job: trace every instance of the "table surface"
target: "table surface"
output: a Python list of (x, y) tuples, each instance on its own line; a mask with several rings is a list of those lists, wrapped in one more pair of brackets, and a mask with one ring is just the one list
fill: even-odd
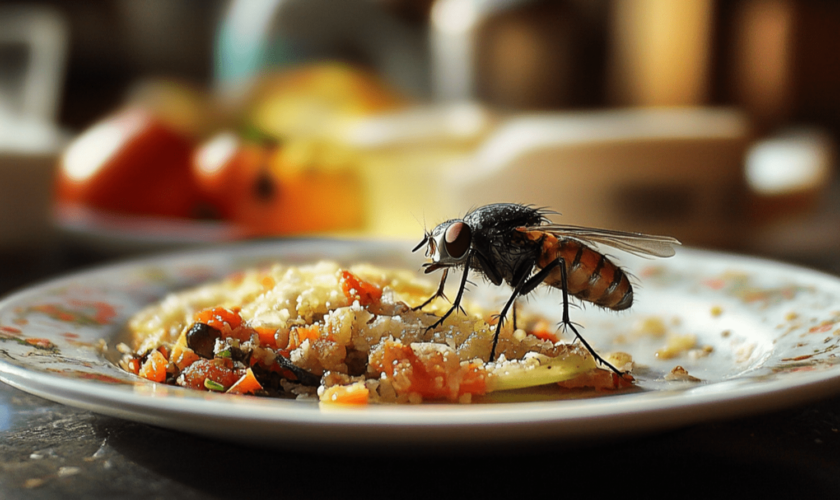
[[(354, 456), (347, 454), (333, 456), (280, 449), (262, 449), (204, 438), (101, 415), (48, 401), (0, 383), (0, 499), (106, 498), (137, 499), (180, 498), (185, 499), (262, 497), (307, 498), (385, 497), (432, 498), (448, 495), (561, 495), (567, 489), (611, 496), (636, 490), (701, 498), (723, 494), (729, 497), (739, 494), (800, 497), (840, 491), (840, 396), (777, 412), (727, 421), (709, 422), (673, 431), (606, 442), (583, 443), (573, 447), (548, 441), (537, 446), (490, 449), (432, 450), (424, 454), (385, 449)], [(110, 256), (93, 254), (90, 250), (63, 245), (43, 255), (6, 255), (3, 269), (12, 271), (0, 276), (0, 294), (50, 275), (108, 260)], [(838, 274), (840, 256), (807, 263)]]

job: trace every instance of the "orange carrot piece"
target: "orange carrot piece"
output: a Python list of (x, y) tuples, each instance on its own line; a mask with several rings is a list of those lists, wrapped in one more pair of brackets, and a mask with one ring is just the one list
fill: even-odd
[(270, 327), (256, 327), (255, 330), (259, 336), (261, 346), (265, 346), (273, 348), (277, 347), (276, 335), (277, 329)]
[(253, 393), (263, 388), (256, 378), (251, 368), (248, 368), (243, 376), (232, 386), (227, 391), (227, 393), (234, 394), (246, 394)]
[(149, 356), (140, 369), (139, 374), (142, 377), (155, 382), (163, 382), (166, 377), (166, 367), (168, 362), (160, 351), (154, 350)]
[(459, 386), (459, 395), (469, 394), (482, 395), (486, 393), (486, 372), (482, 364), (476, 363), (469, 363), (467, 366)]
[(320, 399), (322, 402), (335, 404), (350, 405), (367, 405), (369, 398), (369, 391), (363, 383), (355, 383), (347, 386), (333, 386), (326, 389)]
[(363, 280), (349, 271), (342, 269), (340, 281), (344, 295), (351, 301), (358, 300), (361, 306), (366, 306), (381, 301), (382, 291), (380, 287), (372, 283)]
[(552, 331), (548, 322), (540, 321), (534, 328), (530, 333), (540, 339), (549, 341), (555, 343), (559, 341), (559, 337), (556, 332)]
[(315, 325), (298, 327), (291, 330), (289, 337), (289, 344), (285, 352), (289, 352), (302, 345), (304, 341), (308, 339), (313, 342), (320, 337), (320, 330), (318, 324)]
[(215, 308), (205, 309), (195, 314), (195, 322), (200, 322), (221, 330), (225, 324), (232, 330), (240, 326), (243, 321), (237, 311), (233, 311), (222, 307), (213, 307)]

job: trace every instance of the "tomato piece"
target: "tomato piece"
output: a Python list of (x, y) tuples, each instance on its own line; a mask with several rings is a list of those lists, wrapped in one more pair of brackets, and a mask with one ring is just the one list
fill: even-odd
[(245, 373), (245, 369), (234, 369), (233, 362), (229, 359), (217, 359), (200, 359), (187, 367), (182, 373), (182, 377), (179, 378), (179, 384), (192, 389), (207, 390), (205, 382), (208, 378), (226, 388), (233, 386)]
[(247, 394), (256, 392), (263, 389), (262, 386), (256, 378), (251, 368), (248, 368), (239, 380), (227, 390), (227, 393), (234, 394)]
[(91, 127), (72, 142), (60, 159), (57, 180), (57, 198), (65, 203), (121, 213), (177, 217), (182, 218), (190, 217), (201, 202), (198, 188), (190, 173), (190, 157), (194, 144), (191, 138), (175, 130), (150, 113), (140, 108), (127, 108)]
[(234, 311), (221, 307), (214, 307), (197, 312), (194, 317), (196, 322), (206, 324), (223, 332), (229, 335), (231, 331), (239, 327), (243, 323), (238, 311)]
[(358, 300), (361, 306), (367, 306), (374, 303), (378, 303), (381, 299), (382, 295), (382, 291), (380, 287), (372, 283), (363, 280), (349, 271), (343, 269), (340, 274), (340, 281), (343, 293), (351, 301)]
[(534, 328), (530, 333), (540, 339), (555, 343), (559, 342), (559, 337), (556, 332), (551, 330), (548, 322), (544, 321), (539, 321)]
[(462, 379), (459, 388), (459, 395), (469, 394), (482, 395), (486, 393), (486, 372), (484, 369), (483, 365), (476, 363), (469, 363), (463, 371)]
[(295, 349), (304, 343), (308, 339), (312, 343), (316, 341), (320, 336), (320, 329), (318, 325), (312, 325), (310, 326), (303, 326), (291, 329), (289, 336), (289, 343), (285, 351), (289, 352)]
[(142, 365), (139, 371), (139, 375), (142, 377), (155, 382), (164, 382), (166, 378), (166, 367), (168, 362), (162, 353), (158, 350), (154, 350), (150, 354), (147, 359)]

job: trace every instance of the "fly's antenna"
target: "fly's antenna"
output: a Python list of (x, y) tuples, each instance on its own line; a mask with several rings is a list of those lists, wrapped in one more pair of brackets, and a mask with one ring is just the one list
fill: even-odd
[(412, 250), (412, 252), (415, 252), (421, 248), (429, 241), (430, 237), (431, 236), (429, 232), (425, 231), (424, 232), (424, 236), (421, 242), (415, 246)]
[(416, 221), (423, 226), (424, 237), (420, 243), (412, 249), (412, 252), (415, 252), (424, 246), (428, 242), (431, 235), (427, 228), (425, 218), (425, 213), (424, 213), (422, 222), (418, 219), (416, 215), (413, 215)]

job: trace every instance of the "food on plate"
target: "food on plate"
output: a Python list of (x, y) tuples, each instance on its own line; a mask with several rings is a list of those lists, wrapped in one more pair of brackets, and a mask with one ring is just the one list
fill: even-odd
[[(429, 282), (417, 278), (412, 271), (379, 268), (365, 263), (344, 268), (333, 262), (325, 261), (301, 266), (277, 264), (267, 268), (247, 270), (220, 281), (170, 295), (133, 316), (129, 323), (133, 346), (120, 362), (122, 367), (149, 380), (207, 391), (287, 397), (318, 397), (322, 402), (352, 404), (381, 403), (415, 403), (432, 400), (467, 402), (490, 392), (554, 384), (569, 388), (616, 389), (632, 385), (632, 378), (600, 368), (585, 348), (577, 344), (560, 342), (546, 319), (519, 312), (516, 332), (508, 321), (500, 331), (495, 361), (489, 362), (497, 311), (463, 301), (464, 313), (450, 314), (442, 324), (429, 328), (448, 307), (444, 300), (435, 300), (420, 311), (412, 309), (437, 288)], [(623, 370), (632, 369), (631, 356), (620, 353), (604, 356)]]

